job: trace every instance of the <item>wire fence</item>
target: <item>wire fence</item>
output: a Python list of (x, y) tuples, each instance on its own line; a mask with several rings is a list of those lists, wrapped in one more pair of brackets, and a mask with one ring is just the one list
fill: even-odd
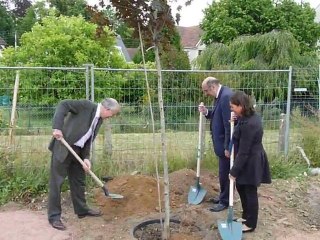
[[(48, 164), (50, 157), (47, 147), (51, 137), (51, 123), (55, 108), (59, 101), (66, 99), (88, 99), (99, 103), (104, 97), (112, 97), (118, 100), (122, 106), (122, 111), (120, 115), (105, 122), (95, 144), (94, 161), (105, 162), (117, 162), (121, 171), (146, 170), (148, 163), (159, 156), (161, 147), (160, 132), (160, 122), (158, 100), (158, 78), (156, 70), (130, 69), (118, 69), (96, 68), (92, 65), (87, 65), (81, 68), (20, 67), (0, 67), (0, 153), (10, 149), (16, 151), (15, 161), (25, 162), (27, 167), (29, 161), (37, 161), (41, 164)], [(265, 133), (263, 139), (266, 150), (270, 155), (287, 154), (300, 142), (299, 127), (290, 123), (290, 112), (299, 109), (303, 115), (311, 115), (310, 106), (319, 110), (319, 69), (290, 69), (284, 70), (234, 70), (200, 71), (163, 71), (163, 90), (164, 106), (168, 144), (168, 158), (173, 165), (182, 160), (186, 162), (195, 162), (197, 146), (199, 114), (197, 108), (200, 102), (204, 102), (207, 107), (212, 107), (212, 98), (205, 97), (201, 91), (201, 82), (208, 76), (213, 76), (219, 79), (223, 84), (235, 90), (242, 90), (251, 95), (255, 100), (256, 108), (263, 119)], [(155, 123), (155, 134), (153, 130), (146, 83), (146, 75), (150, 90), (151, 102)], [(205, 147), (206, 151), (212, 151), (212, 143), (207, 122), (207, 130)], [(13, 108), (15, 90), (17, 94), (16, 109)], [(14, 88), (18, 78), (19, 87)]]

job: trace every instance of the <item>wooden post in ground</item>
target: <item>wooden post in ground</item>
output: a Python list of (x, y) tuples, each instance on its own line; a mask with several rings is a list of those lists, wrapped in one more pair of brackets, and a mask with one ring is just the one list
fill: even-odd
[(106, 119), (104, 125), (105, 123), (105, 127), (104, 142), (105, 146), (104, 147), (104, 151), (107, 156), (107, 157), (111, 158), (112, 154), (112, 135), (111, 124), (109, 119)]
[(19, 85), (19, 76), (20, 74), (19, 69), (16, 73), (15, 83), (14, 86), (13, 97), (12, 106), (10, 122), (9, 133), (10, 145), (11, 147), (14, 143), (14, 134), (16, 118), (16, 110), (17, 100)]

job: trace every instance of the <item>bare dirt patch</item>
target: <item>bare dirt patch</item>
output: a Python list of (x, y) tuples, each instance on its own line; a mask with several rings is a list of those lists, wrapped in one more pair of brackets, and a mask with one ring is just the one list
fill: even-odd
[[(47, 223), (46, 208), (47, 201), (45, 196), (25, 205), (21, 204), (7, 204), (0, 208), (0, 240), (40, 239), (44, 240), (48, 239), (63, 240), (71, 239), (98, 240), (134, 239), (132, 233), (133, 227), (142, 222), (151, 219), (160, 218), (157, 189), (157, 183), (154, 177), (140, 175), (130, 176), (119, 176), (107, 184), (111, 192), (122, 194), (125, 198), (121, 200), (112, 200), (105, 197), (101, 189), (95, 189), (87, 195), (91, 205), (102, 210), (104, 215), (98, 218), (89, 218), (79, 219), (74, 215), (71, 201), (68, 193), (63, 194), (63, 220), (68, 227), (67, 231), (62, 232), (54, 229)], [(286, 181), (277, 179), (270, 185), (262, 186), (259, 190), (259, 199), (260, 207), (258, 227), (255, 232), (244, 235), (244, 239), (312, 239), (320, 239), (320, 177), (302, 177)], [(173, 232), (171, 239), (178, 240), (219, 239), (217, 228), (217, 220), (227, 218), (227, 210), (216, 214), (207, 210), (212, 205), (207, 200), (218, 193), (218, 178), (207, 171), (202, 171), (201, 183), (208, 192), (204, 201), (199, 205), (187, 205), (187, 197), (190, 187), (195, 184), (195, 171), (188, 169), (184, 169), (170, 174), (171, 217), (181, 221), (178, 231)], [(235, 195), (235, 216), (241, 216), (241, 206), (238, 195)]]

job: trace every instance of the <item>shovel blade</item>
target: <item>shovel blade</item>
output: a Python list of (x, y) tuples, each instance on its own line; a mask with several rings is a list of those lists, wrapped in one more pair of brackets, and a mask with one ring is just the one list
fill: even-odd
[(222, 240), (241, 240), (242, 238), (242, 223), (233, 221), (229, 222), (228, 221), (218, 220), (218, 229)]
[(111, 198), (112, 199), (123, 199), (124, 197), (122, 195), (113, 193), (109, 193), (107, 197)]
[(188, 203), (191, 204), (196, 205), (200, 204), (203, 200), (207, 192), (206, 190), (199, 185), (200, 186), (191, 186), (188, 195)]

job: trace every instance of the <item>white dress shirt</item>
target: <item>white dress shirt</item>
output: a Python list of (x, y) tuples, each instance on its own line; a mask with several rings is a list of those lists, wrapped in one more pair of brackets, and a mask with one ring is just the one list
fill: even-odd
[(97, 107), (96, 114), (95, 112), (95, 117), (94, 117), (90, 127), (85, 135), (83, 136), (73, 145), (83, 148), (88, 139), (93, 135), (95, 129), (97, 124), (100, 117), (100, 112), (101, 104), (99, 103)]

